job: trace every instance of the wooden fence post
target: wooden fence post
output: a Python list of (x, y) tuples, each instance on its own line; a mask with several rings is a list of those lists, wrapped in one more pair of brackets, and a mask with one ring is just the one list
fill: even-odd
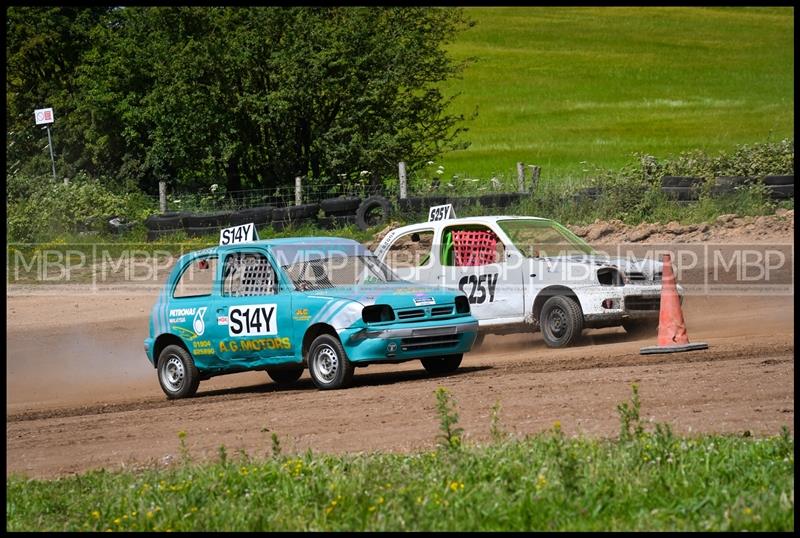
[(531, 170), (531, 182), (530, 191), (531, 193), (535, 192), (539, 180), (540, 172), (540, 167), (535, 165), (528, 165)]
[(159, 181), (159, 209), (161, 213), (165, 213), (167, 210), (166, 187), (166, 181)]
[(295, 178), (295, 205), (302, 205), (302, 179), (300, 175)]
[(524, 182), (524, 162), (517, 162), (517, 173), (518, 193), (525, 193)]
[(399, 198), (404, 200), (407, 196), (407, 185), (406, 166), (405, 162), (401, 161), (398, 165), (399, 171)]

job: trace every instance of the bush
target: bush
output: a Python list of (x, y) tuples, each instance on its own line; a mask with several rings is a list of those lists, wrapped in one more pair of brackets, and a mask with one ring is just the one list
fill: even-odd
[(114, 216), (122, 217), (130, 221), (141, 221), (154, 209), (152, 200), (141, 192), (115, 193), (99, 181), (80, 175), (67, 184), (28, 177), (8, 177), (8, 241), (35, 242), (47, 240), (64, 233), (103, 232), (108, 219)]

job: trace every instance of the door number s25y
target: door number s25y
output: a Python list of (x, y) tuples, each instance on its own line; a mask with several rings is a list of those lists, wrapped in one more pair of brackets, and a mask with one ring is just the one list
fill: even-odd
[(495, 290), (498, 277), (498, 273), (493, 274), (475, 275), (466, 275), (461, 278), (459, 282), (459, 289), (468, 296), (470, 303), (475, 304), (481, 304), (487, 301), (493, 302), (495, 297)]

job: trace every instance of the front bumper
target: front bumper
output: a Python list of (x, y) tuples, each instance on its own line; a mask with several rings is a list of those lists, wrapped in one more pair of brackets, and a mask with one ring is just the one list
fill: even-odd
[(343, 330), (339, 335), (351, 362), (377, 362), (384, 361), (391, 362), (466, 353), (470, 350), (477, 336), (478, 321), (470, 316), (447, 322), (438, 321), (421, 323), (399, 323), (376, 327)]

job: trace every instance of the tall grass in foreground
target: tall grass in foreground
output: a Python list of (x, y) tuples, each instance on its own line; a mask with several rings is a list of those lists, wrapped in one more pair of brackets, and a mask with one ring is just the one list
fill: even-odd
[(258, 456), (241, 453), (232, 459), (222, 445), (216, 463), (193, 463), (184, 443), (185, 434), (179, 437), (183, 463), (164, 471), (152, 470), (137, 473), (97, 471), (52, 481), (30, 480), (16, 475), (7, 479), (7, 530), (158, 530), (474, 530), (790, 530), (794, 527), (793, 438), (785, 427), (780, 435), (764, 438), (712, 435), (689, 438), (674, 436), (668, 425), (656, 424), (650, 432), (640, 418), (637, 388), (631, 401), (618, 406), (622, 430), (616, 441), (566, 437), (557, 421), (549, 431), (515, 440), (501, 431), (498, 404), (492, 408), (492, 444), (475, 447), (463, 442), (452, 397), (444, 388), (436, 390), (441, 433), (437, 450), (413, 454), (367, 454), (338, 456), (319, 454), (283, 455), (277, 437)]

